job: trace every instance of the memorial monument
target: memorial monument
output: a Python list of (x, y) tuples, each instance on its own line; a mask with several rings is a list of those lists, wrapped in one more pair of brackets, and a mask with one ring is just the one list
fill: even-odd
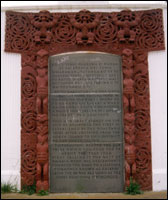
[(123, 192), (125, 187), (129, 185), (131, 175), (141, 186), (142, 190), (152, 190), (151, 142), (148, 64), (147, 59), (149, 51), (164, 50), (164, 42), (163, 22), (161, 9), (138, 11), (124, 10), (120, 12), (91, 12), (85, 9), (75, 13), (52, 13), (43, 10), (37, 13), (6, 12), (6, 25), (5, 52), (21, 53), (22, 59), (21, 85), (21, 185), (32, 185), (35, 181), (37, 191), (44, 189), (53, 192), (73, 192), (77, 191), (84, 192)]

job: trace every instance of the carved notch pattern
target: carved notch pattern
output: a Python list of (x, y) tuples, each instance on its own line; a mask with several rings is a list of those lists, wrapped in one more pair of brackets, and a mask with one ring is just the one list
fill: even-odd
[(73, 51), (98, 51), (121, 55), (123, 59), (123, 94), (124, 116), (125, 154), (125, 163), (126, 185), (129, 185), (129, 177), (132, 176), (140, 183), (143, 190), (152, 190), (151, 146), (150, 127), (149, 92), (149, 83), (147, 59), (147, 52), (155, 50), (160, 50), (164, 49), (163, 25), (162, 12), (161, 8), (156, 10), (136, 11), (124, 10), (120, 12), (107, 13), (91, 12), (87, 10), (83, 10), (76, 13), (51, 13), (48, 11), (41, 11), (38, 13), (22, 13), (10, 11), (6, 12), (6, 26), (5, 51), (21, 53), (22, 57), (21, 88), (21, 178), (22, 185), (32, 185), (36, 180), (37, 191), (43, 189), (47, 190), (49, 188), (48, 175), (48, 80), (48, 57), (51, 55)]

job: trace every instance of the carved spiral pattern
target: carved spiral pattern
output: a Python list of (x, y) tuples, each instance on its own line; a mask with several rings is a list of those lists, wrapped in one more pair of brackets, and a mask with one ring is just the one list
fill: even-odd
[(145, 14), (142, 16), (141, 23), (141, 28), (146, 31), (148, 32), (152, 32), (156, 31), (159, 27), (159, 23), (158, 19), (155, 15)]
[(36, 82), (34, 78), (34, 76), (33, 78), (30, 74), (29, 76), (25, 77), (23, 81), (22, 82), (22, 92), (23, 96), (27, 97), (28, 98), (34, 96), (36, 92)]
[(34, 174), (36, 166), (36, 152), (34, 150), (30, 149), (29, 149), (25, 151), (22, 156), (22, 161), (23, 171), (27, 172), (26, 173), (26, 174), (30, 174), (30, 175)]
[(54, 31), (56, 40), (56, 42), (63, 43), (68, 43), (68, 44), (76, 42), (75, 41), (75, 37), (76, 31), (75, 29), (71, 24), (68, 18), (67, 17), (63, 17), (59, 22), (57, 27), (56, 27)]
[(21, 135), (21, 148), (22, 152), (21, 157), (21, 173), (22, 185), (31, 185), (33, 184), (35, 180), (36, 168), (36, 134), (34, 133), (30, 133), (28, 134), (24, 132), (22, 132)]
[(137, 110), (135, 113), (135, 125), (137, 130), (142, 132), (146, 132), (149, 128), (149, 122), (150, 124), (149, 119), (149, 115), (147, 110), (146, 110), (140, 109), (142, 110)]
[(136, 44), (138, 48), (145, 49), (153, 49), (158, 46), (158, 40), (155, 34), (143, 33), (139, 36), (139, 37), (137, 41), (137, 44)]
[(8, 21), (8, 25), (7, 25), (6, 29), (9, 30), (10, 34), (9, 34), (8, 38), (10, 41), (10, 48), (17, 51), (21, 51), (26, 50), (24, 51), (30, 50), (32, 45), (31, 32), (31, 26), (29, 22), (28, 17), (25, 15), (16, 14), (16, 15), (12, 13), (13, 14), (9, 14), (7, 11), (7, 15), (9, 19)]
[(148, 166), (151, 165), (151, 159), (150, 159), (151, 157), (149, 149), (144, 146), (143, 147), (139, 147), (136, 154), (136, 163), (137, 167), (141, 172), (141, 174), (143, 170), (144, 174), (147, 169), (148, 171)]
[(96, 28), (95, 38), (96, 42), (105, 43), (112, 42), (115, 38), (117, 34), (117, 27), (113, 24), (110, 16), (108, 17), (104, 17), (101, 19), (100, 26)]
[(20, 35), (16, 35), (15, 38), (14, 36), (11, 42), (11, 47), (12, 49), (16, 49), (20, 51), (23, 50), (29, 50), (31, 41), (28, 37)]
[(144, 95), (147, 91), (148, 93), (148, 76), (144, 74), (137, 74), (134, 78), (134, 87), (135, 93), (139, 95)]
[(22, 127), (26, 132), (31, 133), (34, 131), (35, 131), (36, 127), (36, 113), (34, 112), (30, 112), (22, 114)]
[(20, 15), (19, 16), (15, 16), (11, 19), (14, 21), (13, 27), (12, 25), (11, 28), (12, 34), (19, 35), (17, 34), (21, 35), (25, 35), (23, 34), (29, 32), (30, 26), (28, 19), (24, 16)]
[(135, 85), (134, 83), (135, 97), (135, 108), (136, 106), (135, 114), (135, 118), (136, 138), (135, 143), (137, 151), (136, 154), (136, 167), (137, 165), (136, 174), (136, 181), (141, 185), (141, 189), (144, 190), (151, 190), (152, 188), (152, 181), (151, 156), (151, 146), (150, 125), (150, 120), (149, 111), (150, 107), (149, 100), (149, 81), (147, 63), (147, 54), (144, 52), (134, 53), (135, 62), (134, 63), (134, 77)]
[(36, 88), (37, 86), (35, 76), (36, 78), (36, 72), (32, 67), (28, 66), (27, 66), (23, 68), (22, 71), (22, 94), (25, 98), (29, 98), (33, 97), (36, 93)]

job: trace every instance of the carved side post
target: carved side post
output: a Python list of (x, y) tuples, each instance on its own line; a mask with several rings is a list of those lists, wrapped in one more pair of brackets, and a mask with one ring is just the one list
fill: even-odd
[(134, 112), (135, 108), (134, 89), (134, 84), (133, 73), (134, 71), (133, 66), (134, 68), (133, 61), (133, 54), (132, 50), (128, 49), (124, 49), (122, 53), (123, 65), (123, 94), (124, 114), (124, 127), (125, 147), (125, 176), (126, 186), (129, 186), (130, 182), (130, 177), (131, 177), (135, 178), (136, 170), (136, 161), (135, 163), (136, 155), (136, 148), (134, 143), (135, 141), (135, 116)]
[(26, 185), (32, 185), (35, 183), (36, 167), (36, 141), (37, 143), (35, 129), (36, 131), (36, 108), (35, 110), (36, 94), (37, 87), (36, 80), (36, 76), (37, 74), (35, 68), (35, 56), (31, 54), (22, 54), (22, 61), (21, 82), (21, 185), (22, 187)]
[(36, 106), (37, 117), (36, 119), (37, 123), (37, 127), (36, 131), (37, 137), (37, 143), (36, 147), (37, 153), (37, 163), (36, 184), (36, 191), (43, 190), (48, 190), (49, 186), (48, 175), (48, 163), (49, 159), (48, 150), (48, 53), (46, 50), (42, 49), (41, 50), (37, 52), (37, 61), (36, 59), (37, 73), (36, 79), (37, 85)]
[(137, 182), (141, 185), (141, 189), (144, 190), (152, 190), (152, 170), (151, 149), (151, 139), (150, 118), (150, 105), (149, 84), (148, 64), (147, 60), (148, 56), (147, 52), (136, 52), (138, 53), (134, 53), (134, 85), (135, 107), (135, 129), (136, 133), (135, 144), (137, 149), (136, 154), (136, 178)]

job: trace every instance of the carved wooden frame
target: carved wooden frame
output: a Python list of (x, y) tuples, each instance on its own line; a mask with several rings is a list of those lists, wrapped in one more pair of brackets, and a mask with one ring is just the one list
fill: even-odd
[(36, 182), (37, 191), (42, 189), (49, 190), (48, 161), (48, 108), (48, 90), (47, 83), (48, 57), (55, 54), (77, 51), (96, 51), (122, 55), (123, 71), (123, 84), (124, 126), (125, 148), (125, 183), (127, 186), (131, 175), (141, 186), (142, 190), (152, 190), (151, 142), (150, 121), (149, 86), (148, 63), (147, 59), (149, 51), (164, 50), (164, 39), (162, 9), (153, 9), (155, 10), (135, 11), (126, 10), (119, 12), (106, 13), (100, 12), (91, 12), (87, 10), (82, 10), (76, 13), (51, 13), (47, 11), (41, 11), (38, 13), (23, 13), (8, 11), (6, 13), (6, 26), (5, 49), (6, 52), (22, 53), (21, 90), (21, 185), (31, 185)]

